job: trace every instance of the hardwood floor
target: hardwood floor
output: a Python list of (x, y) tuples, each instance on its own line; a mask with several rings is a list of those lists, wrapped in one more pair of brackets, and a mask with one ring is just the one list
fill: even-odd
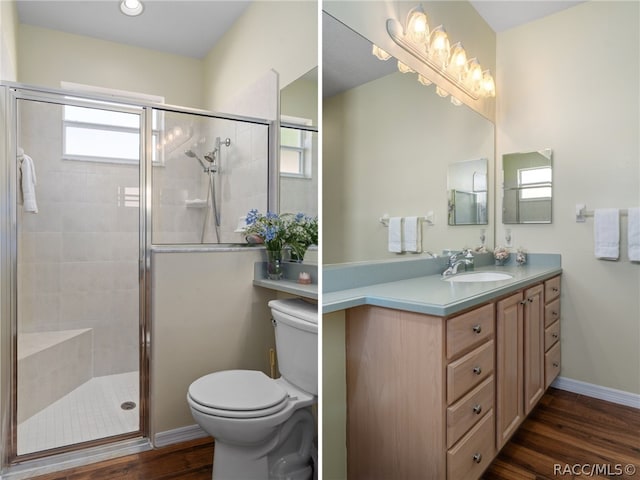
[(615, 404), (565, 391), (550, 388), (533, 411), (505, 446), (484, 475), (483, 480), (548, 480), (589, 478), (594, 479), (640, 479), (640, 410)]
[[(484, 475), (483, 480), (549, 480), (590, 478), (595, 479), (640, 479), (640, 410), (615, 404), (560, 390), (549, 389), (536, 408), (511, 439)], [(195, 480), (210, 480), (212, 472), (213, 443), (209, 438), (180, 444), (156, 450), (119, 458), (96, 464), (38, 477), (34, 480), (159, 480), (172, 479)], [(633, 475), (617, 473), (616, 465), (632, 465), (636, 470)], [(554, 464), (556, 469), (577, 468), (573, 465), (586, 466), (587, 470), (570, 472), (566, 470), (554, 470)], [(597, 464), (597, 468), (609, 468), (609, 472), (593, 474), (592, 467)]]
[(50, 474), (34, 477), (34, 480), (167, 480), (173, 479), (188, 480), (211, 480), (212, 474), (213, 442), (211, 438), (207, 438), (178, 444), (154, 450), (122, 457), (94, 464)]

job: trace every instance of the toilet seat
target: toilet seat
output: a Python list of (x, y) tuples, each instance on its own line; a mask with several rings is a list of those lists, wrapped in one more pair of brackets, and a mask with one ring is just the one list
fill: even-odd
[(229, 370), (210, 374), (200, 378), (191, 384), (188, 391), (189, 398), (196, 404), (192, 406), (205, 414), (230, 418), (258, 418), (274, 414), (284, 409), (288, 402), (288, 393), (274, 380), (259, 371), (245, 370)]

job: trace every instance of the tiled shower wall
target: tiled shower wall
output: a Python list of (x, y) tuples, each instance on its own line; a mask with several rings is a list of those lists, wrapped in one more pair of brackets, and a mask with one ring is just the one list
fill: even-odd
[[(235, 232), (240, 218), (253, 208), (265, 211), (267, 203), (268, 159), (268, 129), (265, 125), (167, 112), (164, 119), (168, 130), (179, 126), (182, 132), (190, 131), (190, 138), (174, 149), (165, 149), (164, 164), (154, 166), (152, 179), (153, 199), (153, 244), (201, 244), (203, 223), (206, 219), (204, 243), (244, 243), (244, 235)], [(216, 238), (210, 201), (199, 208), (193, 206), (196, 200), (206, 201), (209, 187), (209, 178), (196, 159), (187, 157), (184, 152), (190, 149), (201, 158), (215, 147), (216, 137), (220, 137), (222, 143), (228, 137), (231, 142), (229, 147), (222, 144), (217, 160), (219, 170), (214, 176), (217, 203), (220, 216), (220, 240)]]
[(37, 177), (37, 199), (39, 210), (37, 214), (25, 213), (18, 207), (18, 297), (19, 333), (27, 333), (91, 328), (93, 332), (94, 376), (132, 371), (138, 368), (139, 321), (138, 304), (138, 195), (138, 165), (94, 163), (62, 160), (62, 106), (19, 100), (19, 145), (34, 161)]

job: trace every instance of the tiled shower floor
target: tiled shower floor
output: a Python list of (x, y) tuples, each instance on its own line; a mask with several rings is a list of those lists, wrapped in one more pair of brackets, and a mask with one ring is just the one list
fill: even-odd
[[(139, 376), (138, 371), (93, 378), (57, 401), (18, 425), (18, 454), (20, 455), (139, 430)], [(121, 404), (127, 401), (137, 402), (133, 410), (122, 410)]]

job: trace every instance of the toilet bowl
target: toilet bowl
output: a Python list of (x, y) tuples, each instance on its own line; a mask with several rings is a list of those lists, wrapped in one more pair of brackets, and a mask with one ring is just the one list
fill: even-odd
[(270, 301), (276, 340), (276, 347), (281, 377), (273, 380), (258, 370), (230, 370), (211, 373), (196, 380), (189, 387), (187, 399), (194, 420), (215, 439), (215, 452), (212, 477), (216, 480), (256, 480), (277, 479), (306, 480), (312, 478), (311, 459), (314, 447), (315, 421), (310, 406), (317, 402), (317, 306), (298, 299), (287, 299)]

